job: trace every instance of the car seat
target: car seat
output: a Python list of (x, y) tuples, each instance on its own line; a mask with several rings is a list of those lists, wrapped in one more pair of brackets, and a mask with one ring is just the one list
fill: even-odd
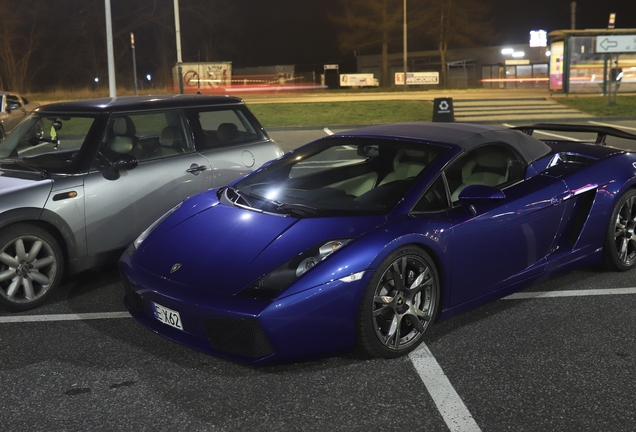
[(232, 141), (237, 135), (238, 128), (236, 124), (232, 123), (223, 123), (218, 126), (216, 134), (217, 136), (217, 140), (222, 143), (227, 143)]
[(508, 174), (508, 169), (510, 164), (508, 158), (498, 152), (491, 151), (477, 155), (477, 157), (470, 160), (462, 167), (462, 184), (455, 190), (451, 196), (452, 201), (457, 201), (460, 193), (464, 188), (470, 185), (476, 185), (497, 186), (506, 182)]
[(143, 158), (143, 153), (139, 147), (139, 141), (135, 134), (136, 134), (136, 129), (132, 120), (127, 115), (114, 119), (112, 126), (112, 133), (108, 145), (109, 148), (116, 153), (121, 154), (131, 154), (139, 159)]
[(428, 154), (427, 152), (407, 149), (402, 149), (397, 152), (393, 162), (393, 171), (388, 173), (381, 181), (378, 185), (382, 185), (393, 181), (406, 179), (416, 177), (425, 168)]
[(183, 138), (181, 132), (177, 128), (171, 127), (166, 127), (161, 131), (159, 139), (160, 147), (156, 150), (155, 154), (159, 157), (163, 157), (178, 154), (184, 152), (183, 143)]

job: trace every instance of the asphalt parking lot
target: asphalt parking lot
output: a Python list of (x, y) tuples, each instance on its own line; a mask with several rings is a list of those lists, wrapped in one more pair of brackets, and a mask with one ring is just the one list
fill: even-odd
[[(636, 379), (636, 272), (613, 273), (594, 267), (551, 279), (519, 293), (432, 326), (425, 336), (425, 345), (407, 357), (394, 360), (371, 360), (350, 355), (306, 363), (256, 369), (232, 363), (182, 347), (151, 333), (129, 317), (122, 303), (123, 293), (115, 265), (71, 277), (46, 306), (18, 315), (0, 310), (0, 386), (3, 390), (0, 429), (10, 431), (66, 430), (307, 431), (420, 430), (487, 431), (636, 431), (636, 405), (633, 398)], [(330, 132), (322, 129), (270, 131), (285, 151)], [(611, 122), (636, 134), (636, 121)], [(610, 144), (636, 149), (636, 143), (608, 140)]]

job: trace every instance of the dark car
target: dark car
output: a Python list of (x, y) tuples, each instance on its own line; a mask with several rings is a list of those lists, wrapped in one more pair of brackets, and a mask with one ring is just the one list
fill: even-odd
[(25, 97), (18, 94), (9, 92), (0, 92), (0, 141), (2, 141), (7, 134), (29, 113), (39, 106), (41, 104), (29, 102)]
[[(401, 356), (418, 347), (429, 325), (514, 292), (552, 274), (603, 262), (611, 270), (629, 270), (636, 264), (636, 153), (590, 142), (540, 141), (529, 134), (538, 126), (524, 127), (523, 131), (480, 125), (445, 123), (415, 123), (371, 127), (333, 135), (303, 146), (226, 187), (208, 191), (183, 201), (150, 227), (126, 251), (119, 263), (126, 291), (126, 304), (132, 316), (155, 332), (180, 343), (219, 356), (260, 365), (344, 353), (358, 347), (364, 354), (389, 358)], [(598, 132), (600, 144), (607, 133), (636, 140), (636, 136), (608, 128), (543, 125), (560, 130), (591, 130)]]
[(15, 129), (0, 145), (0, 306), (14, 311), (32, 308), (44, 302), (59, 284), (63, 274), (73, 274), (117, 259), (125, 247), (161, 214), (190, 195), (229, 183), (257, 168), (265, 162), (280, 157), (282, 152), (239, 98), (197, 95), (179, 96), (169, 95), (86, 100), (51, 104), (38, 108)]

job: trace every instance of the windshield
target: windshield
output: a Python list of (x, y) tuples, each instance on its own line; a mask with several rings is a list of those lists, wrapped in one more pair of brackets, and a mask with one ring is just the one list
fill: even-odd
[(297, 217), (313, 217), (358, 214), (388, 214), (428, 167), (446, 148), (433, 145), (392, 140), (361, 138), (328, 138), (298, 150), (241, 180), (234, 188), (229, 188), (224, 191), (228, 200), (236, 204), (268, 212), (281, 213)]
[(0, 143), (0, 162), (4, 163), (8, 162), (17, 161), (23, 165), (52, 172), (66, 172), (69, 166), (73, 165), (88, 133), (94, 121), (94, 117), (82, 116), (64, 116), (48, 115), (40, 113), (34, 113), (19, 124), (17, 128)]

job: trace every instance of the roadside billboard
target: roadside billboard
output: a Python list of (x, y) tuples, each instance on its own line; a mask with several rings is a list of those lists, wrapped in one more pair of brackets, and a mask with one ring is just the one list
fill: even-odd
[[(182, 63), (182, 72), (184, 87), (189, 88), (199, 88), (202, 90), (209, 89), (214, 89), (218, 87), (227, 87), (231, 86), (232, 74), (232, 62), (220, 62), (216, 63)], [(179, 87), (177, 66), (175, 65), (172, 72), (175, 87)]]
[(563, 90), (563, 75), (564, 45), (563, 41), (552, 42), (550, 48), (550, 71), (549, 90)]
[[(406, 85), (435, 85), (439, 84), (439, 72), (407, 72)], [(404, 85), (404, 73), (400, 72), (395, 73), (395, 85)]]
[(378, 86), (379, 84), (372, 73), (365, 73), (361, 74), (340, 74), (340, 87), (361, 87)]

